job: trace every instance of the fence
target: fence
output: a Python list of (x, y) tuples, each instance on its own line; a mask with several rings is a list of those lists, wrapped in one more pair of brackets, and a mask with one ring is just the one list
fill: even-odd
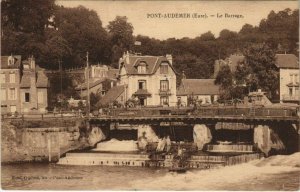
[(117, 109), (112, 109), (108, 111), (107, 115), (115, 117), (120, 116), (148, 117), (154, 116), (169, 115), (185, 115), (204, 116), (202, 117), (209, 116), (224, 116), (245, 117), (297, 117), (297, 110), (293, 108), (263, 108), (265, 107), (257, 108), (246, 108), (224, 107), (203, 107), (194, 109), (190, 108), (182, 108), (170, 107), (162, 108), (156, 107), (158, 108), (151, 108)]

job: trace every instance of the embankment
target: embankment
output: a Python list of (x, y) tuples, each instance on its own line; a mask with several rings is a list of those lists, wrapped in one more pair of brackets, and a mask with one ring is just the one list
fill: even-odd
[(89, 148), (94, 146), (95, 144), (103, 139), (99, 132), (100, 131), (95, 131), (95, 127), (91, 128), (82, 120), (73, 119), (68, 119), (42, 120), (44, 121), (30, 120), (25, 121), (17, 120), (3, 120), (1, 123), (1, 162), (4, 163), (16, 162), (33, 161), (31, 162), (40, 161), (57, 161), (60, 156), (67, 152), (72, 150)]

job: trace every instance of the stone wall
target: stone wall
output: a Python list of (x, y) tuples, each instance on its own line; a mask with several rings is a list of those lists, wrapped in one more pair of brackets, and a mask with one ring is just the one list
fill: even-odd
[(78, 149), (82, 149), (88, 147), (94, 146), (98, 142), (106, 138), (106, 130), (96, 126), (91, 127), (85, 126), (85, 122), (80, 122), (73, 126), (59, 127), (37, 128), (21, 128), (16, 126), (8, 121), (1, 121), (2, 129), (2, 135), (1, 152), (2, 162), (31, 161), (56, 161), (60, 156), (68, 151)]

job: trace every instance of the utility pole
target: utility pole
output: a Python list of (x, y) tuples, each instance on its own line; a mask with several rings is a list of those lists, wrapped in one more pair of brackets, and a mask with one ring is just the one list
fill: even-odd
[(87, 71), (86, 69), (87, 73), (86, 77), (87, 79), (87, 110), (88, 120), (90, 120), (90, 101), (89, 86), (89, 66), (88, 57), (89, 53), (87, 51), (87, 64), (86, 62), (87, 66)]
[(60, 95), (61, 93), (60, 97), (60, 101), (61, 109), (59, 110), (62, 110), (63, 105), (62, 100), (63, 96), (62, 98), (62, 66), (60, 58), (58, 61), (59, 63), (60, 78)]

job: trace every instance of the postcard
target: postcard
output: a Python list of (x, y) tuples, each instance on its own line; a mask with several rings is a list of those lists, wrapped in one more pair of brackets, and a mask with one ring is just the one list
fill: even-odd
[(299, 9), (297, 1), (132, 1), (64, 0), (30, 1), (2, 0), (1, 6), (1, 186), (3, 190), (124, 190), (135, 191), (150, 190), (173, 191), (183, 190), (216, 191), (256, 191), (260, 190), (275, 191), (298, 191), (300, 187), (300, 136)]

